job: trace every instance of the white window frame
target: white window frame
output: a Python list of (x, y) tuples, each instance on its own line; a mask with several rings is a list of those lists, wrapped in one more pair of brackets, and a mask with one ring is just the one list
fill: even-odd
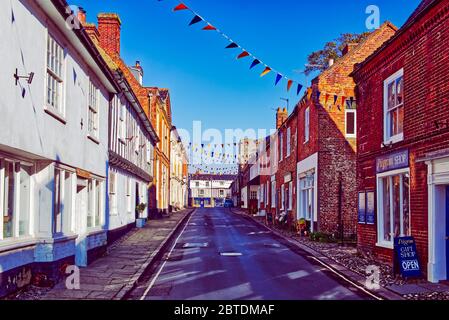
[(289, 184), (289, 193), (288, 210), (292, 210), (293, 208), (293, 181), (290, 181)]
[[(56, 166), (54, 174), (54, 186), (52, 227), (53, 234), (59, 236), (70, 234), (72, 229), (72, 218), (74, 213), (73, 209), (73, 205), (75, 202), (75, 195), (74, 191), (76, 180), (76, 176), (74, 172), (60, 166)], [(58, 214), (57, 207), (58, 205), (59, 207), (61, 217), (60, 224), (60, 230), (57, 226), (56, 214)], [(66, 173), (70, 177), (66, 180)], [(57, 176), (59, 176), (59, 181), (57, 181)], [(67, 189), (70, 191), (66, 194)], [(59, 199), (57, 199), (57, 195), (59, 195)]]
[[(390, 130), (390, 124), (388, 106), (388, 87), (391, 83), (396, 81), (399, 77), (404, 77), (404, 69), (401, 69), (389, 77), (384, 81), (383, 105), (384, 113), (383, 112), (384, 137), (384, 145), (393, 144), (404, 140), (404, 132), (398, 134), (391, 137), (389, 130)], [(404, 102), (403, 100), (402, 106), (405, 112)], [(395, 110), (399, 107), (396, 105)], [(406, 100), (404, 95), (403, 99)], [(404, 86), (402, 89), (404, 90)]]
[(286, 145), (287, 143), (286, 149), (287, 147), (286, 155), (287, 159), (291, 154), (291, 128), (289, 127), (288, 126), (287, 130)]
[(127, 213), (130, 214), (132, 213), (132, 180), (130, 177), (126, 177), (125, 193), (126, 199), (126, 205)]
[(282, 184), (281, 187), (281, 203), (280, 210), (284, 210), (285, 208), (284, 209), (285, 195), (285, 184)]
[(271, 208), (276, 208), (276, 182), (275, 180), (271, 182)]
[(88, 98), (88, 137), (92, 138), (98, 142), (99, 136), (99, 90), (95, 84), (93, 83), (92, 79), (89, 79)]
[[(377, 241), (376, 246), (390, 249), (394, 249), (394, 240), (393, 236), (392, 237), (391, 241), (386, 241), (384, 236), (383, 225), (383, 187), (382, 180), (385, 178), (391, 178), (395, 176), (400, 175), (401, 177), (400, 192), (400, 214), (401, 234), (403, 235), (404, 231), (403, 220), (403, 185), (402, 180), (403, 175), (408, 174), (410, 180), (410, 168), (400, 169), (376, 175), (377, 193)], [(390, 187), (390, 230), (392, 235), (393, 235), (394, 231), (394, 209), (392, 205), (393, 191)], [(410, 210), (410, 202), (409, 205), (409, 230), (411, 230), (411, 222), (412, 218)], [(410, 200), (410, 186), (408, 199)]]
[(304, 112), (305, 118), (304, 124), (305, 122), (304, 129), (304, 143), (308, 143), (310, 139), (310, 107), (307, 107)]
[(111, 215), (118, 215), (118, 211), (117, 192), (117, 172), (110, 170), (109, 177), (108, 185), (109, 203), (109, 211)]
[[(345, 112), (345, 136), (348, 138), (356, 138), (357, 134), (357, 114), (356, 109), (346, 109)], [(348, 119), (347, 117), (349, 113), (353, 113), (354, 115), (354, 132), (353, 134), (349, 134), (348, 131)]]
[(280, 163), (283, 159), (283, 145), (284, 147), (283, 138), (283, 133), (281, 132), (279, 132), (279, 145), (280, 143), (279, 150), (279, 161)]
[[(46, 46), (46, 65), (45, 88), (45, 110), (56, 118), (65, 123), (65, 104), (64, 93), (65, 57), (65, 52), (64, 48), (49, 31), (47, 31)], [(52, 89), (52, 98), (49, 97), (49, 81), (51, 81)], [(53, 67), (49, 56), (54, 57), (54, 65)]]
[(127, 109), (126, 105), (121, 103), (120, 99), (118, 99), (118, 104), (119, 108), (118, 113), (118, 138), (121, 143), (124, 144), (126, 143), (126, 134), (127, 136), (126, 127), (126, 109)]

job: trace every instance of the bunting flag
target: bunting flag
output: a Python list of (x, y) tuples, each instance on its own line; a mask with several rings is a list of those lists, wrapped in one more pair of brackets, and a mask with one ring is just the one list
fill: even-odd
[(278, 73), (276, 77), (275, 86), (277, 86), (277, 85), (283, 77), (282, 75)]
[(341, 98), (341, 107), (344, 107), (346, 102), (346, 98), (347, 97), (343, 96)]
[(256, 66), (261, 63), (258, 59), (254, 59), (254, 60), (251, 65), (250, 68), (251, 69), (255, 67)]
[[(224, 38), (231, 43), (225, 48), (228, 49), (243, 48), (233, 41), (232, 41), (230, 37), (216, 28), (215, 26), (205, 19), (195, 11), (183, 3), (182, 2), (174, 8), (173, 11), (179, 11), (188, 10), (193, 14), (193, 18), (188, 25), (191, 26), (200, 22), (204, 22), (207, 24), (201, 29), (208, 31), (216, 31)], [(249, 52), (245, 50), (238, 56), (237, 60), (249, 56), (253, 58), (253, 62), (249, 68), (252, 69), (259, 64), (264, 64), (266, 68), (262, 73), (260, 77), (264, 77), (269, 73), (273, 71), (276, 75), (275, 86), (279, 83), (283, 76), (279, 77), (278, 75), (282, 75), (283, 73), (277, 71), (273, 68), (264, 63), (254, 55)], [(304, 87), (296, 81), (286, 78), (288, 82), (287, 88), (289, 92), (294, 82), (298, 84), (298, 89)], [(299, 95), (300, 89), (297, 90)]]
[(301, 84), (298, 84), (297, 91), (297, 95), (299, 95), (303, 87)]
[(173, 9), (173, 11), (189, 10), (189, 8), (183, 3), (180, 4)]
[(250, 56), (249, 55), (249, 53), (245, 51), (244, 51), (239, 55), (238, 55), (237, 59), (241, 59), (242, 58)]
[(203, 21), (202, 18), (197, 15), (191, 20), (191, 23), (190, 21), (189, 26), (191, 26), (200, 22)]
[(336, 105), (338, 97), (338, 95), (334, 95), (334, 103), (332, 104)]
[(317, 101), (319, 102), (320, 101), (321, 93), (320, 91), (317, 91)]
[(326, 106), (329, 98), (329, 94), (325, 94), (325, 104)]
[(309, 101), (311, 97), (313, 92), (312, 88), (308, 88), (307, 91), (307, 98)]
[(233, 42), (227, 46), (226, 49), (231, 49), (240, 47), (235, 43)]
[(211, 31), (217, 30), (215, 27), (210, 24), (209, 24), (202, 29), (202, 30), (206, 30)]
[(265, 76), (273, 70), (271, 68), (267, 66), (263, 72), (261, 73), (260, 77), (264, 77)]

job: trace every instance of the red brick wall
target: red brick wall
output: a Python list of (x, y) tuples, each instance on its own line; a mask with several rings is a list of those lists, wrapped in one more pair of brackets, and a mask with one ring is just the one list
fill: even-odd
[[(427, 168), (424, 163), (414, 161), (429, 152), (449, 147), (449, 126), (442, 125), (438, 130), (434, 121), (445, 121), (449, 119), (449, 84), (447, 80), (449, 76), (449, 42), (449, 1), (440, 1), (409, 28), (404, 30), (381, 51), (367, 62), (355, 73), (359, 123), (365, 123), (358, 128), (358, 141), (357, 182), (359, 190), (376, 190), (375, 158), (400, 149), (408, 149), (410, 153), (410, 199), (411, 233), (416, 239), (419, 252), (424, 269), (428, 258), (428, 215)], [(404, 71), (404, 141), (396, 144), (389, 148), (382, 147), (383, 135), (383, 81), (402, 67)], [(358, 225), (358, 242), (361, 250), (374, 251), (381, 259), (392, 262), (392, 250), (382, 249), (375, 246), (377, 239), (377, 227)]]
[(120, 38), (121, 22), (119, 17), (115, 14), (98, 14), (98, 31), (100, 35), (100, 44), (103, 49), (109, 54), (113, 56), (116, 55), (120, 55)]

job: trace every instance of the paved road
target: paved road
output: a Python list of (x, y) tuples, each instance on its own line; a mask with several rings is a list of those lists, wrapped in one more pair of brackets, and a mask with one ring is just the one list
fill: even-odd
[(336, 277), (326, 269), (307, 258), (307, 254), (301, 250), (289, 247), (288, 243), (244, 217), (232, 213), (227, 209), (200, 209), (195, 212), (179, 237), (173, 251), (152, 271), (153, 275), (133, 292), (130, 299), (161, 300), (260, 300), (292, 300), (303, 299), (312, 300), (323, 299), (342, 300), (367, 299), (362, 293)]

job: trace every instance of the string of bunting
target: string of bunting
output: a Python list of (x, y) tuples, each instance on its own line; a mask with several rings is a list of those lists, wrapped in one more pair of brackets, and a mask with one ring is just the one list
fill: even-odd
[[(189, 24), (190, 27), (199, 23), (204, 23), (202, 30), (207, 31), (215, 31), (228, 41), (229, 45), (224, 48), (227, 49), (239, 49), (241, 52), (237, 56), (237, 60), (247, 58), (251, 58), (252, 61), (249, 69), (252, 69), (259, 65), (263, 66), (263, 70), (259, 76), (262, 78), (266, 76), (271, 73), (276, 74), (275, 81), (275, 87), (284, 79), (286, 82), (286, 86), (288, 93), (295, 83), (296, 87), (296, 94), (299, 95), (303, 87), (303, 85), (287, 77), (282, 73), (273, 68), (267, 64), (233, 40), (227, 34), (223, 32), (202, 16), (183, 2), (182, 2), (173, 8), (173, 12), (188, 11), (191, 13), (193, 17)], [(160, 2), (163, 0), (157, 0)]]

